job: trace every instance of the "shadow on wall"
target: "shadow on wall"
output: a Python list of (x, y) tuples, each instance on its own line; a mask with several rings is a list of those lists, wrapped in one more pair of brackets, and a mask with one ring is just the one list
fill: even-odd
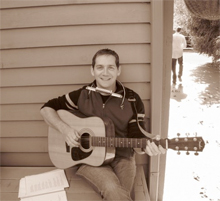
[[(208, 63), (191, 70), (191, 75), (189, 75), (193, 77), (195, 83), (207, 85), (207, 86), (204, 90), (200, 92), (198, 97), (200, 98), (201, 102), (201, 104), (206, 105), (206, 104), (211, 106), (211, 105), (220, 103), (220, 68), (218, 68), (214, 67), (212, 63)], [(220, 66), (220, 61), (219, 61), (217, 66)]]

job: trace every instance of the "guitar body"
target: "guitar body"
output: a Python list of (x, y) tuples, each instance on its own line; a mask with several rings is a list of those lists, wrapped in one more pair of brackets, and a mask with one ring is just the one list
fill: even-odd
[(164, 149), (172, 149), (178, 151), (177, 153), (180, 154), (180, 151), (186, 151), (186, 154), (189, 155), (189, 151), (195, 151), (195, 156), (204, 149), (205, 145), (204, 140), (200, 137), (188, 137), (180, 138), (178, 133), (178, 138), (168, 139), (169, 138), (157, 140), (159, 139), (141, 138), (116, 138), (115, 133), (114, 126), (111, 120), (107, 118), (106, 119), (102, 119), (98, 117), (86, 117), (77, 110), (71, 112), (64, 110), (57, 111), (60, 118), (67, 124), (71, 127), (75, 129), (79, 133), (80, 137), (79, 141), (80, 145), (79, 147), (69, 147), (65, 141), (61, 133), (53, 128), (49, 126), (48, 143), (49, 155), (52, 162), (57, 168), (65, 169), (73, 166), (81, 164), (85, 164), (93, 166), (100, 166), (110, 162), (114, 159), (115, 155), (115, 147), (124, 147), (137, 149), (145, 148), (149, 140), (157, 145), (161, 145)]
[(93, 166), (99, 166), (103, 164), (108, 163), (114, 159), (115, 155), (115, 148), (111, 147), (92, 147), (90, 137), (96, 137), (94, 136), (103, 137), (114, 137), (115, 133), (114, 126), (110, 119), (106, 119), (102, 120), (101, 118), (97, 117), (86, 117), (82, 115), (78, 110), (69, 112), (65, 110), (59, 110), (58, 113), (59, 117), (67, 124), (71, 127), (77, 130), (80, 136), (81, 136), (80, 141), (80, 147), (69, 147), (65, 141), (61, 133), (55, 129), (51, 127), (49, 127), (48, 139), (48, 143), (49, 155), (52, 162), (57, 168), (65, 169), (79, 164), (87, 164)]

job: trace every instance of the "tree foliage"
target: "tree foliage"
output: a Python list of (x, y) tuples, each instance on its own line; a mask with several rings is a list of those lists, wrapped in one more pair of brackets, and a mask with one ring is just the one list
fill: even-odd
[(220, 57), (218, 50), (219, 44), (220, 41), (218, 39), (220, 31), (219, 25), (219, 21), (218, 20), (212, 21), (194, 17), (191, 17), (188, 22), (187, 27), (189, 30), (192, 37), (192, 41), (194, 45), (194, 49), (200, 53), (202, 53), (213, 57), (213, 61), (217, 61)]
[(220, 53), (219, 49), (220, 45), (220, 20), (215, 20), (213, 21), (199, 18), (192, 16), (185, 6), (184, 0), (174, 0), (174, 28), (178, 27), (176, 26), (181, 26), (183, 31), (183, 34), (191, 36), (191, 38), (193, 45), (194, 50), (195, 50), (201, 54), (205, 54), (213, 57), (213, 61), (215, 62), (220, 59)]
[(174, 7), (173, 24), (173, 29), (176, 30), (178, 26), (179, 27), (183, 28), (182, 29), (182, 33), (185, 35), (189, 35), (189, 33), (187, 29), (187, 22), (189, 17), (190, 19), (190, 15), (187, 9), (183, 0), (174, 0)]

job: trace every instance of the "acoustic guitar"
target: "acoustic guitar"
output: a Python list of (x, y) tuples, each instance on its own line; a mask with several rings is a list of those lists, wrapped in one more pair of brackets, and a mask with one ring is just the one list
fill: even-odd
[(48, 141), (49, 155), (52, 162), (57, 168), (65, 169), (79, 164), (87, 164), (93, 166), (100, 166), (106, 164), (110, 162), (114, 159), (115, 155), (115, 149), (116, 147), (145, 148), (148, 140), (154, 141), (158, 145), (160, 144), (163, 148), (176, 150), (180, 153), (179, 151), (186, 151), (187, 155), (191, 151), (195, 151), (195, 155), (199, 155), (197, 153), (203, 151), (205, 144), (202, 137), (187, 137), (181, 138), (179, 137), (171, 139), (163, 139), (157, 140), (145, 138), (121, 138), (115, 137), (115, 131), (114, 126), (111, 120), (107, 118), (103, 119), (94, 116), (92, 117), (86, 117), (77, 110), (74, 111), (58, 110), (58, 114), (61, 119), (67, 124), (71, 127), (77, 130), (80, 136), (79, 142), (81, 146), (77, 147), (69, 147), (63, 138), (61, 133), (55, 129), (49, 126)]

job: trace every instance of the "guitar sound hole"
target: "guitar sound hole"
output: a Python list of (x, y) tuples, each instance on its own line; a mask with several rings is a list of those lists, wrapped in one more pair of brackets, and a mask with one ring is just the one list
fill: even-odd
[(73, 160), (75, 161), (82, 160), (88, 157), (92, 154), (92, 150), (88, 150), (90, 149), (90, 135), (87, 133), (83, 133), (81, 136), (80, 140), (81, 148), (79, 147), (73, 147), (71, 150), (71, 155)]
[(83, 133), (81, 136), (81, 146), (85, 149), (89, 149), (90, 147), (90, 135), (87, 133)]

